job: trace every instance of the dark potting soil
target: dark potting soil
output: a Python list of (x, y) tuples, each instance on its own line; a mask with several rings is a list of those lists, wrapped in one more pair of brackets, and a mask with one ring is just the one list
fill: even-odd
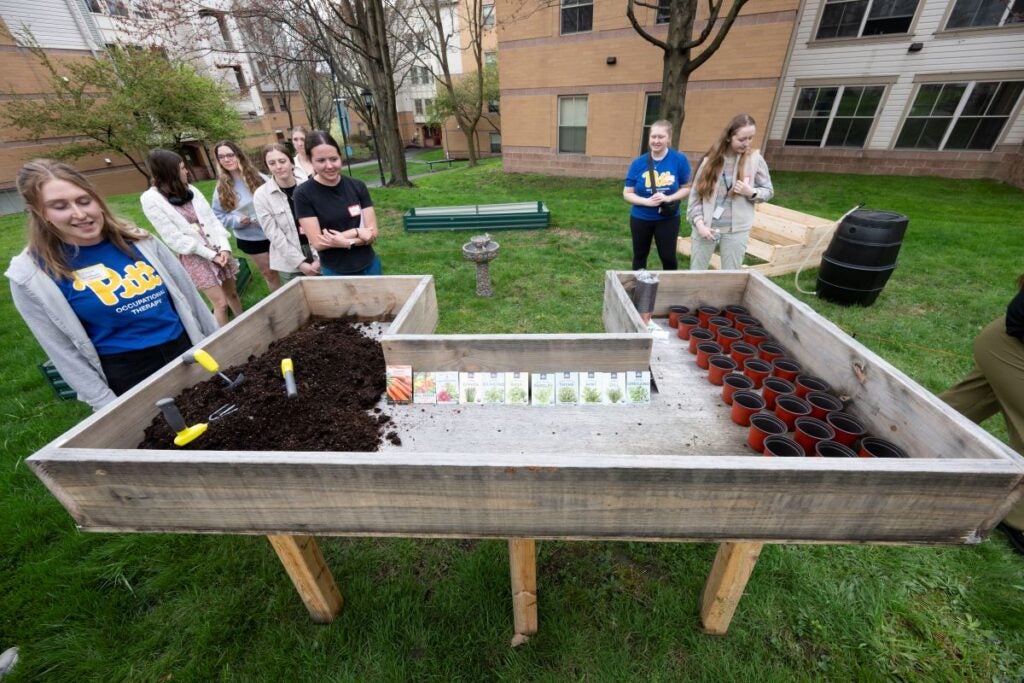
[[(246, 380), (231, 392), (219, 375), (185, 390), (174, 399), (187, 424), (208, 423), (208, 431), (183, 448), (189, 450), (275, 451), (377, 451), (384, 438), (397, 445), (402, 444), (391, 418), (377, 406), (385, 390), (385, 361), (380, 343), (369, 336), (369, 326), (343, 320), (314, 319), (304, 327), (273, 343), (260, 357), (250, 356), (246, 364), (220, 369), (231, 380), (243, 372)], [(160, 413), (146, 430), (141, 449), (175, 449), (173, 431)], [(292, 358), (298, 393), (297, 399), (287, 398), (281, 367), (282, 358)], [(209, 416), (223, 406), (233, 404), (238, 410), (212, 422)]]

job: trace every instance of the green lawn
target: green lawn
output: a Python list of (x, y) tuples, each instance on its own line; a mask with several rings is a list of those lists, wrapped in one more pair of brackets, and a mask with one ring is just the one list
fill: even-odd
[[(23, 659), (10, 681), (405, 680), (463, 681), (803, 680), (1018, 681), (1024, 678), (1024, 562), (999, 534), (972, 548), (766, 545), (726, 638), (700, 633), (696, 603), (715, 550), (712, 544), (541, 542), (538, 547), (540, 633), (523, 647), (510, 650), (511, 616), (506, 545), (500, 541), (321, 539), (322, 549), (347, 602), (335, 624), (314, 626), (266, 540), (260, 537), (82, 534), (22, 460), (86, 416), (87, 407), (55, 400), (35, 366), (45, 357), (21, 322), (5, 287), (0, 294), (0, 351), (5, 369), (0, 488), (0, 649), (19, 644)], [(502, 175), (499, 160), (478, 167), (419, 178), (415, 189), (373, 189), (382, 227), (379, 249), (386, 274), (431, 273), (435, 275), (443, 333), (600, 331), (604, 270), (630, 267), (628, 224), (619, 181)], [(938, 392), (969, 369), (971, 339), (1008, 302), (1024, 263), (1024, 193), (993, 182), (776, 173), (777, 204), (833, 218), (859, 202), (906, 213), (912, 219), (894, 276), (874, 307), (845, 309), (797, 292), (792, 275), (774, 280), (928, 388)], [(403, 233), (400, 216), (410, 207), (477, 203), (544, 199), (552, 213), (551, 230), (498, 232), (502, 252), (491, 267), (495, 298), (474, 297), (474, 270), (459, 254), (470, 233)], [(10, 258), (23, 244), (21, 216), (0, 217), (0, 255)], [(142, 222), (136, 195), (114, 200), (118, 213)], [(256, 273), (244, 304), (253, 305), (267, 290)], [(814, 270), (800, 277), (805, 289), (814, 289)], [(1004, 437), (1000, 420), (985, 425)]]

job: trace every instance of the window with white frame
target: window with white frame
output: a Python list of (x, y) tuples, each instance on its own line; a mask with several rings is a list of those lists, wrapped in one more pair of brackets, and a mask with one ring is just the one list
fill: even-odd
[(895, 144), (896, 148), (944, 150), (989, 150), (995, 145), (1024, 88), (1024, 81), (973, 81), (954, 83), (927, 83), (920, 86)]
[(487, 3), (482, 5), (482, 25), (485, 27), (491, 27), (495, 25), (495, 7), (493, 3)]
[(796, 105), (784, 143), (791, 146), (844, 147), (863, 148), (880, 104), (885, 86), (858, 86), (802, 87), (798, 93)]
[(651, 125), (658, 119), (661, 103), (661, 93), (649, 94), (646, 97), (644, 124), (642, 130), (640, 149), (641, 154), (647, 153), (649, 146), (649, 137)]
[(423, 100), (421, 99), (414, 99), (414, 110), (416, 115), (423, 115), (424, 111)]
[(490, 151), (493, 153), (501, 153), (501, 137), (500, 133), (492, 132), (490, 134)]
[(996, 27), (1024, 22), (1024, 0), (956, 0), (946, 25), (946, 29), (972, 28), (979, 27)]
[(561, 0), (561, 34), (568, 34), (591, 31), (593, 20), (593, 0)]
[(816, 35), (817, 40), (825, 39), (907, 33), (910, 28), (919, 0), (826, 0)]
[(586, 153), (587, 115), (587, 96), (568, 96), (558, 98), (558, 151), (569, 153)]
[(667, 24), (670, 20), (670, 10), (671, 0), (658, 0), (655, 21), (656, 24)]

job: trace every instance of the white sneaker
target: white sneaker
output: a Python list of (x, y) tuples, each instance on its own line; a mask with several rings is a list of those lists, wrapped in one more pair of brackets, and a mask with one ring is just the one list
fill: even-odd
[(0, 654), (0, 678), (2, 678), (13, 670), (18, 661), (18, 653), (19, 651), (17, 647), (11, 647)]

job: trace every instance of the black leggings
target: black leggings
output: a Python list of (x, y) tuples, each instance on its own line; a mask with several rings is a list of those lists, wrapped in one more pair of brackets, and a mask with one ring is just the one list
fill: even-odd
[(192, 345), (187, 333), (183, 332), (178, 338), (160, 345), (139, 350), (100, 356), (101, 365), (109, 387), (114, 394), (119, 396), (188, 350)]
[(678, 266), (676, 251), (678, 238), (680, 230), (681, 215), (657, 221), (647, 221), (630, 216), (630, 224), (632, 239), (633, 251), (632, 270), (638, 270), (647, 268), (647, 261), (651, 246), (652, 236), (656, 245), (658, 254), (661, 261), (663, 270), (677, 270)]

